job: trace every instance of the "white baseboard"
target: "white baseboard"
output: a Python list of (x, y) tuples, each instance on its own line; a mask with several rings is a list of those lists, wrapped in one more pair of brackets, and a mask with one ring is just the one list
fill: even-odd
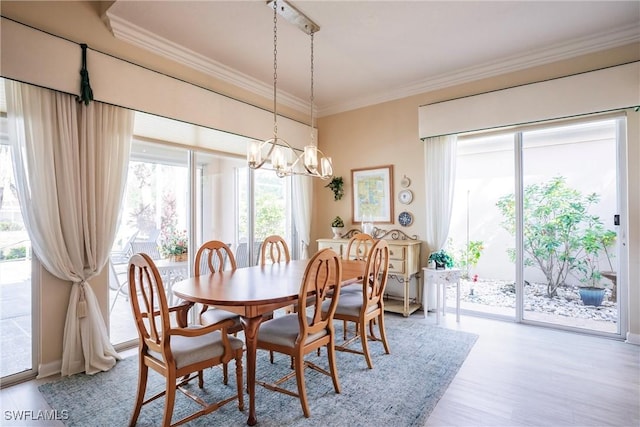
[(626, 339), (626, 343), (637, 345), (640, 345), (640, 334), (635, 334), (628, 332), (627, 331)]
[(62, 373), (61, 372), (61, 367), (62, 363), (61, 359), (56, 361), (44, 364), (40, 364), (38, 370), (38, 374), (36, 378), (39, 379)]

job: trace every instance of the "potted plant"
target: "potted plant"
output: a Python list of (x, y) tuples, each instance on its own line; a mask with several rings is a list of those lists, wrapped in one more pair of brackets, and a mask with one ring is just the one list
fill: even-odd
[(579, 287), (579, 293), (584, 305), (597, 306), (601, 306), (605, 291), (605, 287), (602, 282), (603, 274), (599, 267), (600, 258), (603, 253), (606, 255), (610, 268), (612, 268), (607, 247), (611, 246), (615, 240), (616, 234), (613, 230), (608, 230), (600, 223), (599, 218), (594, 216), (589, 219), (586, 229), (580, 240), (582, 246), (576, 257), (576, 263), (573, 273), (580, 281), (583, 285)]
[(332, 232), (333, 230), (333, 239), (337, 239), (341, 237), (342, 228), (344, 227), (344, 223), (340, 216), (336, 216), (333, 220), (331, 224)]
[(455, 265), (452, 257), (443, 249), (432, 253), (427, 260), (432, 261), (436, 264), (436, 269), (440, 269), (451, 268)]
[(343, 184), (344, 186), (343, 178), (340, 176), (334, 176), (331, 180), (331, 181), (324, 187), (329, 188), (333, 191), (334, 195), (334, 201), (342, 200), (340, 199), (344, 196), (344, 191)]
[(188, 239), (186, 230), (181, 231), (177, 231), (173, 229), (169, 229), (165, 232), (163, 232), (160, 238), (160, 251), (162, 255), (168, 258), (172, 261), (178, 262), (187, 260), (188, 246)]

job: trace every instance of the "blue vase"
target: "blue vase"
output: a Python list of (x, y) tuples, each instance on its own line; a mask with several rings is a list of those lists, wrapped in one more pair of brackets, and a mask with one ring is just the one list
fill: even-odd
[(579, 293), (583, 303), (586, 306), (595, 306), (597, 307), (601, 305), (604, 296), (605, 290), (600, 288), (579, 288)]

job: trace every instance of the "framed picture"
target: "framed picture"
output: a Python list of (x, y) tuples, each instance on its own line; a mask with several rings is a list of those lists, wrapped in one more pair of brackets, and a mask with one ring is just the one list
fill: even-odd
[(364, 219), (368, 222), (383, 223), (393, 223), (393, 199), (392, 195), (393, 187), (393, 165), (387, 165), (372, 168), (354, 169), (351, 171), (352, 175), (353, 195), (352, 201), (353, 219), (353, 223), (361, 223)]

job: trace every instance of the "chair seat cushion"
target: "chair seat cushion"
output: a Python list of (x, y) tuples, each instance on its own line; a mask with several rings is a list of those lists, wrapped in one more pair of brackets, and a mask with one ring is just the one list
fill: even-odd
[[(291, 314), (289, 315), (281, 316), (265, 322), (260, 325), (258, 333), (258, 342), (266, 342), (293, 348), (299, 332), (298, 314)], [(323, 329), (317, 333), (309, 335), (306, 340), (305, 345), (327, 335), (327, 331)], [(312, 319), (308, 317), (308, 322), (311, 323)]]
[(340, 294), (353, 293), (358, 293), (362, 294), (362, 285), (361, 281), (357, 281), (359, 282), (349, 285), (345, 286), (345, 285), (341, 286), (340, 290)]
[(200, 321), (201, 325), (205, 326), (220, 322), (221, 321), (229, 319), (234, 319), (234, 325), (229, 329), (234, 329), (240, 326), (240, 315), (222, 309), (214, 308), (210, 308), (200, 315)]
[[(358, 317), (362, 308), (363, 302), (363, 295), (362, 290), (358, 292), (353, 292), (341, 293), (339, 299), (335, 315), (343, 315), (355, 317)], [(325, 301), (322, 307), (324, 312), (328, 310), (331, 302), (329, 301)], [(368, 307), (368, 311), (372, 311), (376, 309), (375, 305)]]
[[(222, 336), (220, 331), (214, 331), (207, 334), (194, 337), (190, 337), (178, 335), (172, 335), (170, 339), (170, 347), (178, 369), (182, 368), (186, 366), (223, 355), (224, 351), (224, 347), (222, 341)], [(237, 350), (243, 348), (243, 341), (230, 335), (229, 338), (232, 350)], [(152, 357), (162, 360), (162, 354), (150, 350), (149, 353)], [(189, 328), (200, 328), (198, 325)]]

